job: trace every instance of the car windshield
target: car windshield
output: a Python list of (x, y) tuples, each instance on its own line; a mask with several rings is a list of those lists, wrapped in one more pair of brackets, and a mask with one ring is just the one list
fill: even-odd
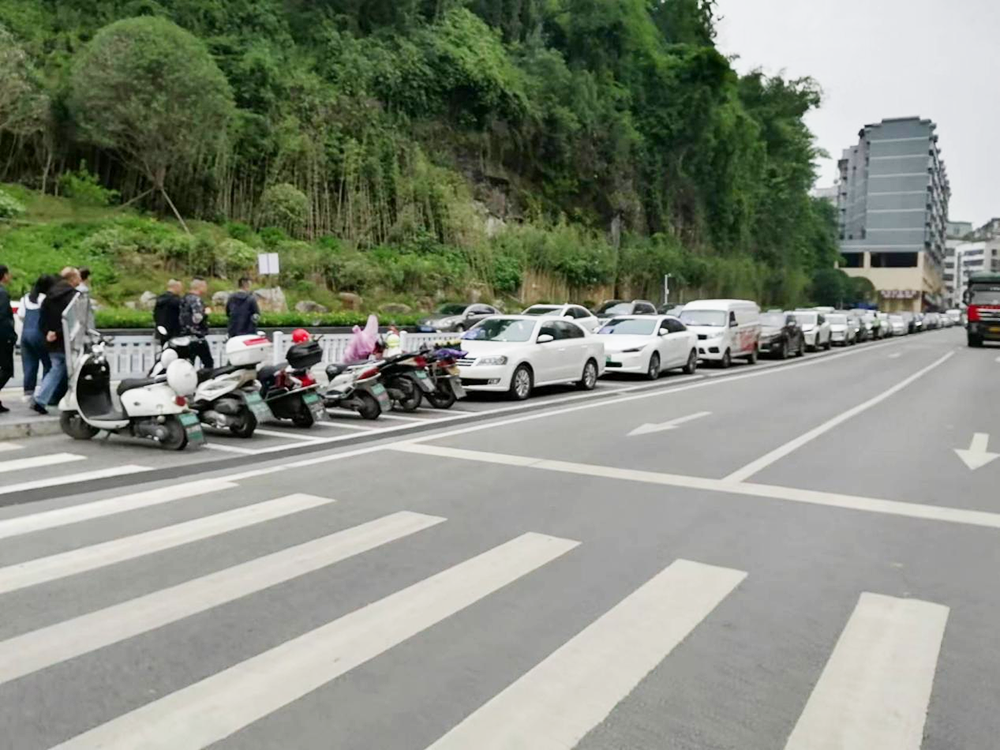
[(600, 328), (599, 334), (644, 335), (653, 335), (657, 321), (648, 319), (619, 318), (612, 320)]
[(605, 302), (598, 310), (597, 315), (613, 315), (630, 314), (632, 307), (631, 303), (618, 301)]
[(768, 327), (782, 327), (785, 325), (786, 317), (783, 313), (766, 313), (761, 316), (762, 325)]
[(802, 312), (798, 312), (794, 314), (796, 318), (801, 325), (815, 325), (818, 319), (816, 313)]
[(705, 326), (724, 327), (727, 322), (727, 313), (724, 311), (710, 310), (684, 310), (680, 317), (681, 321), (687, 325), (694, 326)]
[(453, 316), (454, 315), (461, 315), (465, 310), (467, 306), (460, 304), (443, 304), (437, 310), (438, 314)]
[(521, 313), (525, 315), (537, 316), (558, 314), (562, 308), (555, 306), (533, 306)]
[(462, 338), (466, 340), (504, 342), (526, 342), (530, 339), (536, 325), (535, 321), (507, 318), (493, 318), (484, 321), (464, 334)]
[(838, 314), (828, 314), (826, 319), (830, 324), (835, 325), (847, 325), (847, 319), (846, 315)]
[(996, 305), (1000, 304), (1000, 287), (994, 288), (973, 288), (971, 296), (970, 304), (977, 305)]

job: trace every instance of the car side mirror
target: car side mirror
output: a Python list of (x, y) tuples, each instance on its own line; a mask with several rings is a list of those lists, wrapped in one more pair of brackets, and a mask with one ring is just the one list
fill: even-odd
[(737, 327), (738, 325), (737, 321), (736, 320), (733, 320), (729, 322), (729, 327)]
[(665, 328), (660, 328), (659, 331), (659, 336), (664, 336), (668, 334), (669, 330)]
[(555, 338), (549, 334), (542, 334), (537, 337), (536, 343), (541, 344), (552, 342)]

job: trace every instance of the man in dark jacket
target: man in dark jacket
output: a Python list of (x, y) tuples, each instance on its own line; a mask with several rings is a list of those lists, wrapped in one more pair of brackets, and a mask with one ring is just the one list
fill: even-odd
[(61, 279), (49, 291), (42, 303), (41, 310), (41, 327), (49, 354), (51, 367), (43, 379), (35, 395), (32, 408), (43, 415), (47, 413), (46, 407), (54, 404), (59, 395), (65, 388), (67, 381), (67, 370), (62, 320), (63, 313), (78, 294), (76, 287), (82, 282), (78, 270), (74, 268), (64, 268), (60, 275)]
[(204, 304), (203, 296), (208, 292), (207, 284), (203, 279), (195, 277), (189, 286), (189, 293), (183, 297), (180, 312), (180, 322), (182, 334), (192, 338), (191, 348), (192, 358), (196, 357), (200, 359), (203, 367), (210, 369), (214, 367), (214, 362), (206, 337), (209, 332), (208, 316), (212, 310)]
[[(10, 298), (6, 286), (11, 282), (11, 277), (8, 267), (0, 264), (0, 392), (4, 388), (9, 380), (13, 377), (14, 365), (14, 350), (17, 338)], [(10, 411), (0, 402), (0, 414)]]
[(166, 291), (157, 297), (153, 311), (154, 323), (157, 329), (162, 327), (166, 330), (166, 334), (162, 334), (157, 330), (155, 335), (158, 341), (163, 342), (181, 335), (180, 313), (181, 311), (183, 286), (180, 281), (172, 279), (166, 284)]
[(257, 320), (260, 313), (255, 297), (250, 291), (250, 278), (243, 277), (239, 281), (239, 290), (230, 296), (226, 306), (226, 311), (228, 318), (228, 333), (229, 337), (255, 334), (257, 329)]

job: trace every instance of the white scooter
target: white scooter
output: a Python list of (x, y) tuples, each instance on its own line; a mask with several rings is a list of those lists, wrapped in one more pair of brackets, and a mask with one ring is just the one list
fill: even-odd
[[(197, 374), (198, 384), (190, 404), (203, 424), (221, 430), (228, 430), (240, 438), (251, 438), (259, 423), (273, 419), (271, 411), (260, 395), (260, 384), (257, 379), (257, 367), (266, 361), (271, 350), (271, 343), (264, 335), (233, 336), (226, 343), (226, 356), (229, 364), (217, 368), (200, 370)], [(190, 337), (179, 337), (166, 341), (160, 356), (149, 374), (155, 376), (164, 373), (171, 359), (190, 359)]]
[(197, 414), (189, 410), (187, 396), (194, 394), (197, 384), (197, 373), (190, 363), (173, 357), (166, 365), (163, 373), (154, 377), (122, 380), (117, 389), (121, 407), (115, 405), (111, 391), (111, 371), (103, 350), (109, 341), (94, 330), (87, 344), (75, 363), (66, 394), (60, 402), (60, 424), (63, 431), (73, 439), (84, 440), (93, 438), (101, 429), (111, 433), (125, 433), (135, 437), (148, 439), (169, 450), (180, 450), (191, 444), (204, 443), (204, 435)]

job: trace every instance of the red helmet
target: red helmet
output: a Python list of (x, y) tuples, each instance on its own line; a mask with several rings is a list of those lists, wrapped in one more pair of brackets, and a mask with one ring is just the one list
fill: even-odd
[(292, 339), (293, 343), (304, 343), (310, 341), (311, 339), (309, 332), (304, 329), (300, 328), (293, 331), (292, 335)]

